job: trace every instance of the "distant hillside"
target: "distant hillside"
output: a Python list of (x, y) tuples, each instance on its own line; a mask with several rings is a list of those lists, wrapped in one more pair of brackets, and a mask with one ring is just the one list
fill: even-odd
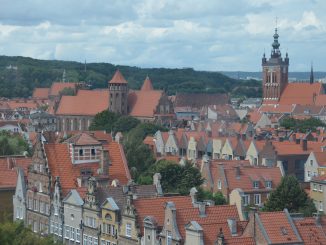
[(151, 79), (155, 89), (164, 89), (169, 94), (174, 94), (177, 92), (188, 92), (225, 93), (229, 93), (233, 96), (239, 96), (256, 97), (261, 95), (261, 88), (260, 82), (253, 80), (244, 81), (232, 78), (217, 72), (196, 71), (190, 68), (180, 69), (173, 69), (159, 68), (145, 69), (136, 67), (124, 66), (117, 66), (107, 63), (93, 63), (85, 64), (77, 62), (49, 60), (40, 60), (23, 57), (18, 57), (0, 56), (0, 97), (6, 97), (10, 98), (17, 97), (30, 97), (35, 87), (49, 87), (53, 81), (62, 81), (63, 70), (66, 70), (66, 81), (70, 81), (74, 82), (81, 81), (85, 81), (92, 88), (106, 88), (108, 82), (112, 77), (118, 67), (129, 83), (130, 88), (135, 89), (139, 89), (148, 74)]
[[(262, 73), (260, 72), (250, 72), (238, 71), (240, 72), (234, 71), (221, 71), (221, 73), (232, 78), (237, 79), (254, 79), (261, 80), (262, 76)], [(310, 71), (308, 72), (289, 72), (289, 80), (292, 81), (309, 81), (310, 77)], [(317, 71), (315, 72), (314, 73), (314, 78), (318, 80), (324, 79), (325, 81), (326, 77), (326, 72), (323, 72)]]

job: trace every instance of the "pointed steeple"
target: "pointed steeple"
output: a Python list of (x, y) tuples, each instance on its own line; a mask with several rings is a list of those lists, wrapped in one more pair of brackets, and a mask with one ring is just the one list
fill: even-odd
[(313, 84), (314, 82), (314, 76), (313, 69), (313, 65), (311, 62), (311, 66), (310, 79), (310, 84)]
[(114, 83), (112, 84), (127, 84), (127, 82), (125, 78), (124, 78), (122, 74), (119, 70), (119, 68), (115, 73), (113, 77), (109, 82), (110, 84)]
[(151, 81), (148, 75), (147, 76), (142, 86), (141, 91), (149, 91), (153, 90), (152, 82)]

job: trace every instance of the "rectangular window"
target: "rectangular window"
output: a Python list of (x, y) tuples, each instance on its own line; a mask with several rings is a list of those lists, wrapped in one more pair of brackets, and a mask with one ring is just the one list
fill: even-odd
[(98, 239), (97, 238), (93, 238), (93, 245), (98, 245)]
[(35, 199), (33, 201), (34, 206), (33, 204), (34, 207), (34, 211), (38, 211), (38, 201), (39, 200)]
[(259, 187), (259, 182), (257, 181), (253, 181), (253, 187), (256, 189), (260, 188)]
[(30, 198), (29, 197), (28, 202), (29, 209), (33, 209), (33, 200), (34, 199)]
[(80, 242), (80, 229), (76, 229), (76, 242)]
[(44, 213), (45, 211), (45, 203), (42, 201), (40, 201), (40, 213)]
[(94, 149), (91, 149), (91, 155), (94, 156), (96, 155), (96, 149), (92, 148)]
[(83, 244), (86, 245), (87, 245), (87, 243), (88, 239), (86, 238), (88, 238), (87, 235), (84, 234), (83, 237)]
[(93, 245), (93, 240), (91, 236), (88, 236), (88, 245)]
[(313, 184), (313, 190), (316, 191), (317, 191), (317, 184)]
[(132, 229), (132, 227), (130, 223), (127, 223), (126, 226), (126, 235), (127, 237), (131, 237)]
[(33, 230), (35, 233), (38, 232), (38, 224), (35, 220), (33, 223)]
[(106, 245), (106, 240), (101, 239), (103, 240), (101, 240), (101, 245)]
[(172, 232), (171, 231), (167, 231), (166, 234), (166, 245), (172, 245)]
[(218, 189), (221, 190), (222, 189), (221, 182), (222, 181), (218, 180)]
[(51, 221), (50, 226), (50, 233), (53, 234), (54, 232), (54, 223), (55, 222)]
[(70, 227), (69, 226), (65, 226), (65, 238), (68, 239), (70, 238)]
[(62, 223), (59, 223), (59, 229), (58, 233), (61, 238), (62, 236), (62, 225), (63, 227)]
[(319, 211), (323, 211), (323, 202), (321, 200), (319, 203)]
[(254, 194), (254, 204), (256, 205), (260, 205), (261, 203), (261, 194)]
[(71, 227), (70, 240), (74, 241), (75, 239), (75, 228)]
[(243, 205), (246, 206), (250, 204), (250, 200), (249, 195), (245, 195), (243, 196), (242, 197)]
[(272, 188), (272, 181), (266, 181), (266, 188)]
[(322, 185), (319, 185), (319, 192), (323, 192), (322, 187)]

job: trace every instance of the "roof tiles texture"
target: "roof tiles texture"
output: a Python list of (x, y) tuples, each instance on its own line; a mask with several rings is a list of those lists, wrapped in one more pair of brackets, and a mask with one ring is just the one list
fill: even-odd
[(321, 226), (317, 226), (315, 218), (313, 218), (309, 217), (309, 218), (294, 220), (295, 225), (305, 245), (319, 245), (326, 244), (326, 236)]
[(66, 88), (71, 88), (75, 90), (76, 90), (77, 83), (69, 83), (57, 82), (53, 82), (51, 86), (49, 91), (49, 95), (54, 96), (58, 96), (61, 91)]
[(117, 70), (112, 78), (109, 82), (111, 84), (127, 84), (127, 82), (125, 78), (123, 77), (122, 73), (118, 70)]
[(40, 99), (44, 99), (49, 97), (49, 93), (50, 89), (48, 88), (35, 88), (33, 92), (32, 98), (33, 97), (34, 98)]

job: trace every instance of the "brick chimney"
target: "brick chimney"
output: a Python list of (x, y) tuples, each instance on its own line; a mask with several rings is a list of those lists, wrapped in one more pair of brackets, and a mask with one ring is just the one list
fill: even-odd
[(197, 194), (198, 192), (196, 188), (195, 187), (191, 188), (190, 193), (190, 195), (192, 200), (192, 204), (195, 206), (197, 202)]

